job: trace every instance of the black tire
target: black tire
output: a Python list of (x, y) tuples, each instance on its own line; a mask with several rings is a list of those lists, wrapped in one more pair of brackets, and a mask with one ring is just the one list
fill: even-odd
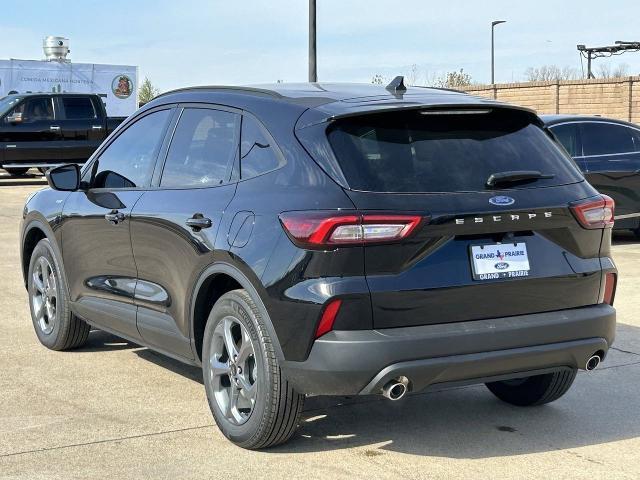
[(5, 169), (9, 175), (14, 176), (20, 176), (24, 175), (28, 172), (29, 168), (27, 167), (24, 167), (20, 168), (5, 168)]
[(501, 400), (507, 403), (518, 406), (533, 406), (540, 405), (552, 402), (563, 396), (570, 388), (577, 374), (577, 369), (567, 369), (561, 371), (519, 379), (487, 383), (486, 386), (493, 394)]
[[(87, 323), (72, 314), (69, 308), (69, 299), (66, 281), (62, 273), (54, 251), (49, 240), (45, 238), (38, 243), (32, 253), (29, 265), (28, 278), (28, 285), (29, 303), (32, 320), (36, 334), (43, 345), (50, 349), (59, 351), (76, 348), (85, 343), (89, 335), (90, 327)], [(45, 302), (38, 286), (43, 284), (43, 276), (37, 272), (50, 271), (49, 277), (54, 279), (46, 282), (51, 287), (46, 297), (54, 307), (52, 316), (47, 320), (47, 315), (42, 319), (36, 311), (39, 299)], [(48, 312), (47, 308), (43, 307), (44, 312)]]
[[(227, 438), (240, 447), (250, 449), (262, 449), (280, 444), (288, 440), (296, 430), (304, 401), (304, 396), (297, 393), (282, 375), (274, 349), (272, 340), (265, 325), (265, 321), (252, 297), (243, 288), (224, 294), (215, 304), (210, 313), (205, 329), (202, 356), (204, 382), (209, 405), (218, 427)], [(225, 320), (230, 318), (238, 328), (243, 327), (250, 337), (254, 364), (256, 390), (255, 399), (252, 409), (242, 424), (234, 424), (225, 414), (215, 396), (217, 391), (220, 396), (220, 387), (216, 387), (215, 376), (212, 372), (210, 359), (218, 355), (215, 337)], [(227, 374), (218, 374), (220, 386), (224, 376), (229, 389), (233, 388), (233, 378)]]

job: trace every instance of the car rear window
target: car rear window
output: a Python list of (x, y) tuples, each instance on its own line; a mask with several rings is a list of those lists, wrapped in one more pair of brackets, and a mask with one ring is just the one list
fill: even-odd
[(334, 122), (328, 129), (328, 138), (344, 176), (350, 188), (363, 191), (412, 193), (423, 192), (453, 192), (485, 190), (488, 177), (493, 173), (522, 170), (535, 170), (553, 178), (544, 178), (514, 186), (518, 188), (528, 188), (566, 184), (581, 181), (582, 176), (571, 160), (534, 121), (534, 117), (527, 113), (504, 109), (489, 110), (435, 111), (422, 110), (377, 114), (347, 118)]

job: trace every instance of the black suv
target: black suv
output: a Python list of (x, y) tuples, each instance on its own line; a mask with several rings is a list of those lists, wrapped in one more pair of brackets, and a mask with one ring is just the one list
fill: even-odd
[(568, 390), (579, 369), (594, 369), (613, 343), (615, 326), (613, 303), (617, 274), (609, 249), (614, 204), (593, 189), (536, 115), (528, 110), (447, 90), (408, 88), (398, 81), (391, 86), (316, 84), (266, 86), (261, 88), (208, 87), (184, 89), (161, 95), (124, 122), (80, 170), (76, 165), (64, 165), (46, 173), (52, 188), (35, 193), (25, 203), (21, 240), (22, 266), (36, 333), (44, 345), (57, 351), (81, 346), (94, 326), (193, 365), (202, 365), (206, 392), (216, 423), (228, 438), (245, 448), (262, 448), (286, 441), (295, 430), (305, 395), (383, 395), (392, 400), (436, 384), (485, 383), (498, 398), (516, 405), (536, 405), (556, 400)]

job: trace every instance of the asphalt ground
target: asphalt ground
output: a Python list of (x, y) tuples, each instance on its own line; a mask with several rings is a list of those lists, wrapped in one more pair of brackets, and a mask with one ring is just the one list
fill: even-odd
[(639, 287), (640, 242), (628, 234), (615, 235), (614, 258), (621, 273), (615, 305), (619, 321), (616, 343), (605, 362), (593, 373), (580, 372), (572, 389), (560, 401), (538, 408), (518, 408), (501, 403), (481, 385), (415, 394), (395, 404), (379, 398), (308, 398), (300, 430), (288, 444), (266, 451), (252, 453), (233, 446), (216, 429), (207, 406), (200, 372), (101, 331), (93, 331), (85, 348), (70, 352), (52, 352), (39, 345), (33, 329), (19, 267), (18, 226), (24, 200), (29, 193), (45, 185), (41, 175), (13, 179), (0, 171), (0, 446), (0, 479), (235, 478), (449, 478), (640, 479), (640, 298)]

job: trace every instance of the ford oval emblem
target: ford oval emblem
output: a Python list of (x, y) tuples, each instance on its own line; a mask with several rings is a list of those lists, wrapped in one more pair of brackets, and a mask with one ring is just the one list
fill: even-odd
[(490, 197), (489, 202), (490, 204), (498, 206), (507, 206), (511, 205), (515, 203), (514, 199), (508, 196), (495, 196), (491, 198)]

